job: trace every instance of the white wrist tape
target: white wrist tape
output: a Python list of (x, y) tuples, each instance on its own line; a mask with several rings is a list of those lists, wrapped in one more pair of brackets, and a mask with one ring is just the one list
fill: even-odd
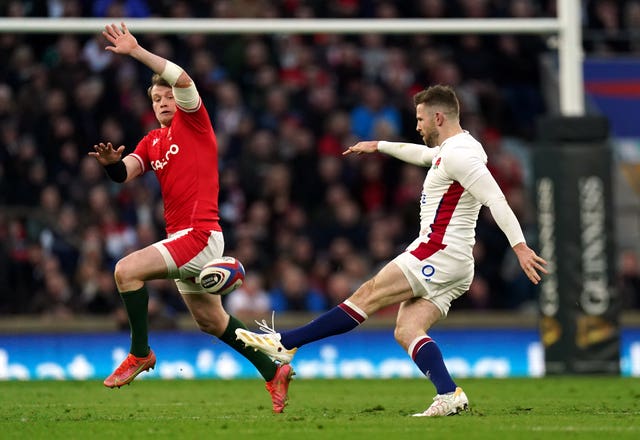
[(160, 76), (168, 82), (171, 86), (175, 85), (180, 75), (182, 74), (183, 70), (181, 67), (166, 59), (166, 64), (164, 69)]

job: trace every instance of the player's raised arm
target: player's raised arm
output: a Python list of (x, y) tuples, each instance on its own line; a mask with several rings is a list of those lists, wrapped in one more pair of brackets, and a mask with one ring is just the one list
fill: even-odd
[(353, 153), (360, 155), (360, 154), (378, 152), (378, 145), (379, 141), (362, 141), (348, 148), (341, 154), (348, 155)]
[(384, 153), (403, 161), (409, 163), (420, 166), (430, 166), (434, 156), (439, 148), (430, 148), (424, 145), (399, 142), (377, 141), (361, 141), (344, 151), (342, 155), (348, 155), (353, 153), (358, 154), (378, 152)]
[(148, 67), (155, 73), (159, 75), (172, 86), (177, 105), (188, 110), (196, 109), (200, 103), (199, 95), (191, 78), (181, 67), (166, 59), (149, 51), (140, 45), (137, 40), (129, 30), (123, 21), (119, 28), (116, 24), (107, 25), (102, 33), (111, 44), (105, 48), (105, 49), (117, 54), (128, 55), (144, 64)]

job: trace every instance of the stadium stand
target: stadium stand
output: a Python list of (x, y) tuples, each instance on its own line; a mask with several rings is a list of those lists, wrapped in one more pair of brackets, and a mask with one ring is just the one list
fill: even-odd
[[(290, 289), (288, 267), (307, 277), (301, 284), (314, 295), (314, 301), (289, 301), (292, 309), (310, 312), (330, 306), (406, 244), (417, 227), (417, 197), (425, 171), (390, 159), (355, 161), (341, 158), (341, 151), (362, 137), (417, 142), (411, 94), (430, 83), (454, 84), (462, 100), (463, 126), (483, 141), (490, 158), (491, 168), (529, 237), (536, 238), (528, 185), (529, 165), (518, 152), (533, 141), (535, 117), (549, 110), (537, 61), (549, 49), (543, 37), (513, 36), (253, 35), (249, 36), (167, 35), (160, 32), (142, 36), (145, 45), (187, 67), (211, 113), (221, 152), (220, 214), (227, 241), (226, 253), (240, 258), (249, 273), (260, 274), (253, 289), (262, 295), (259, 310), (236, 304), (244, 313), (264, 315), (269, 299)], [(164, 237), (158, 188), (153, 176), (122, 186), (112, 185), (96, 162), (86, 154), (94, 143), (104, 140), (126, 145), (130, 152), (144, 132), (156, 123), (144, 90), (150, 78), (137, 64), (110, 56), (100, 35), (0, 35), (0, 147), (0, 315), (36, 315), (54, 318), (100, 316), (127, 327), (112, 277), (113, 265), (123, 254)], [(2, 16), (68, 16), (141, 17), (342, 17), (349, 18), (528, 17), (555, 16), (555, 1), (514, 0), (397, 2), (380, 0), (196, 1), (14, 1), (2, 2)], [(479, 219), (476, 278), (469, 292), (453, 306), (458, 309), (535, 312), (536, 291), (521, 275), (507, 242), (487, 211)], [(614, 55), (639, 52), (640, 1), (593, 0), (584, 4), (585, 48), (591, 53)], [(150, 282), (152, 327), (178, 327), (184, 308), (171, 281)], [(640, 307), (640, 267), (636, 253), (627, 251), (620, 277), (629, 305)], [(251, 304), (254, 291), (241, 294)]]

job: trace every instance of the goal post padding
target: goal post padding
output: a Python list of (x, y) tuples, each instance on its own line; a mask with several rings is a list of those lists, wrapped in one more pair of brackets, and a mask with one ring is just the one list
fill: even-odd
[(608, 143), (609, 129), (607, 119), (597, 116), (575, 117), (550, 116), (538, 120), (538, 139), (533, 152), (533, 160), (538, 226), (539, 254), (549, 262), (549, 274), (543, 278), (540, 288), (540, 329), (545, 355), (545, 374), (620, 374), (620, 339), (619, 316), (620, 302), (615, 289), (615, 269), (613, 199), (611, 178), (612, 156)]

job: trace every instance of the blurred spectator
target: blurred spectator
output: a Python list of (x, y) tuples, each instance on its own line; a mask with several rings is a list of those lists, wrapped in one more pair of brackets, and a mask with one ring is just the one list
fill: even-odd
[(96, 17), (123, 17), (144, 18), (150, 16), (150, 10), (145, 0), (93, 0), (92, 15)]
[(237, 84), (230, 81), (221, 81), (215, 89), (216, 97), (213, 118), (217, 135), (220, 155), (223, 160), (222, 167), (229, 161), (237, 160), (241, 153), (237, 147), (238, 145), (232, 143), (232, 139), (240, 133), (243, 119), (249, 117), (249, 112), (244, 104), (240, 90)]
[(268, 204), (273, 215), (278, 218), (282, 217), (286, 214), (287, 210), (291, 204), (292, 182), (290, 168), (284, 163), (274, 163), (267, 171), (264, 176), (260, 198)]
[(112, 315), (120, 306), (118, 299), (117, 291), (112, 272), (108, 270), (97, 271), (97, 266), (86, 266), (86, 270), (83, 276), (86, 281), (82, 294), (82, 299), (85, 310), (89, 313), (99, 315)]
[(627, 2), (624, 14), (624, 26), (628, 33), (629, 41), (629, 49), (632, 54), (638, 54), (640, 51), (640, 0), (632, 0)]
[(540, 92), (536, 86), (539, 82), (539, 72), (537, 54), (541, 52), (540, 40), (529, 37), (516, 37), (512, 35), (501, 35), (498, 39), (498, 50), (495, 67), (498, 73), (497, 78), (502, 90), (507, 106), (507, 112), (502, 115), (505, 122), (504, 127), (513, 127), (508, 130), (508, 134), (518, 134), (527, 138), (531, 139), (534, 132), (534, 127), (533, 123), (544, 110), (544, 106)]
[(353, 283), (350, 277), (343, 272), (334, 272), (329, 277), (327, 281), (326, 292), (329, 303), (328, 306), (333, 307), (343, 302), (352, 294), (354, 290)]
[(246, 275), (243, 285), (232, 293), (224, 298), (225, 307), (228, 312), (245, 322), (251, 322), (254, 320), (264, 318), (272, 309), (271, 300), (265, 288), (263, 277), (257, 272), (249, 272)]
[(289, 138), (290, 144), (290, 156), (286, 161), (291, 173), (291, 197), (293, 202), (308, 213), (312, 211), (318, 200), (322, 191), (318, 184), (319, 179), (317, 166), (318, 160), (318, 156), (315, 143), (316, 140), (310, 130), (300, 126), (297, 123), (293, 125)]
[(398, 183), (395, 187), (392, 196), (392, 205), (394, 209), (402, 218), (403, 223), (407, 226), (410, 231), (409, 234), (414, 233), (419, 230), (419, 223), (416, 219), (417, 208), (415, 201), (419, 200), (421, 188), (425, 178), (426, 172), (424, 168), (409, 164), (402, 164)]
[(361, 285), (373, 276), (374, 272), (371, 269), (368, 258), (365, 257), (363, 253), (354, 252), (346, 258), (343, 259), (342, 266), (344, 272), (350, 279), (352, 292), (354, 291)]
[(106, 41), (101, 35), (95, 35), (85, 42), (82, 48), (82, 57), (88, 64), (91, 71), (95, 73), (103, 72), (109, 66), (113, 60), (113, 54), (109, 51), (105, 51), (104, 48)]
[(71, 35), (61, 35), (56, 42), (55, 46), (49, 47), (48, 51), (44, 54), (45, 61), (50, 67), (49, 75), (51, 84), (55, 84), (61, 87), (64, 92), (69, 96), (72, 92), (76, 85), (80, 83), (90, 75), (90, 68), (82, 56), (81, 49), (81, 45), (78, 37)]
[(244, 218), (246, 209), (246, 198), (245, 193), (240, 183), (240, 179), (237, 168), (233, 166), (227, 166), (220, 169), (220, 179), (219, 208), (219, 213), (223, 230), (227, 226), (238, 224)]
[(271, 87), (265, 91), (264, 99), (260, 114), (256, 119), (259, 128), (266, 129), (272, 132), (277, 132), (280, 125), (290, 118), (296, 117), (291, 111), (291, 106), (289, 100), (289, 93), (282, 87)]
[(70, 284), (69, 279), (61, 269), (58, 259), (54, 256), (46, 256), (43, 260), (41, 279), (42, 285), (37, 289), (29, 307), (30, 312), (50, 317), (57, 320), (69, 318), (73, 316), (77, 306), (77, 299), (74, 294)]
[(628, 249), (621, 252), (619, 257), (617, 286), (622, 302), (624, 308), (640, 308), (640, 261), (637, 252)]
[(182, 300), (174, 282), (170, 279), (158, 279), (152, 280), (148, 283), (149, 295), (149, 324), (152, 328), (161, 329), (172, 329), (177, 327), (177, 317), (179, 313), (188, 313), (188, 309)]
[(369, 216), (381, 212), (385, 209), (387, 201), (389, 197), (388, 191), (388, 187), (385, 181), (384, 168), (384, 163), (381, 155), (366, 161), (362, 161), (360, 167), (360, 174), (357, 180), (358, 186), (355, 190), (358, 200), (364, 211), (364, 215)]
[(397, 216), (377, 216), (371, 220), (368, 238), (368, 255), (370, 259), (371, 273), (377, 273), (386, 263), (392, 259), (403, 246), (399, 243), (400, 239), (398, 229), (403, 227)]
[(493, 307), (491, 295), (491, 287), (485, 278), (476, 274), (473, 279), (468, 291), (461, 298), (460, 304), (456, 304), (456, 308), (468, 308), (478, 310), (485, 310)]
[[(414, 84), (415, 76), (410, 65), (407, 51), (399, 47), (391, 47), (386, 51), (384, 63), (379, 73), (379, 78), (387, 96), (385, 100), (388, 104), (392, 104), (396, 107), (403, 105), (406, 102), (410, 87)], [(394, 138), (400, 134), (400, 122), (395, 119), (395, 115), (390, 114), (382, 119), (391, 127), (392, 131), (389, 138)]]
[(351, 133), (351, 124), (349, 116), (346, 112), (338, 111), (329, 115), (326, 121), (322, 135), (318, 142), (318, 151), (319, 155), (339, 156), (347, 146), (356, 142)]
[(316, 248), (308, 234), (297, 233), (299, 234), (295, 235), (294, 234), (290, 247), (289, 253), (294, 261), (304, 269), (308, 273), (312, 271), (316, 262)]
[(2, 239), (2, 258), (6, 268), (5, 276), (7, 283), (2, 287), (3, 293), (0, 297), (4, 298), (6, 302), (3, 301), (2, 308), (9, 312), (16, 313), (26, 313), (36, 286), (33, 279), (33, 264), (39, 261), (32, 261), (32, 254), (27, 236), (27, 232), (22, 221), (16, 220), (5, 220), (0, 225), (0, 235)]
[(617, 0), (591, 0), (587, 2), (587, 16), (588, 36), (591, 37), (588, 48), (593, 51), (600, 54), (609, 54), (617, 52), (625, 52), (629, 50), (628, 41), (622, 36), (622, 18), (623, 8), (621, 8), (621, 2)]
[(328, 66), (333, 73), (336, 83), (337, 92), (343, 101), (349, 105), (355, 104), (355, 98), (357, 95), (363, 75), (363, 66), (359, 47), (353, 42), (346, 40), (341, 36), (331, 35), (327, 44), (325, 55)]
[[(176, 309), (171, 307), (181, 301), (173, 280), (163, 279), (148, 281), (149, 296), (148, 311), (149, 328), (157, 330), (168, 330), (177, 328)], [(121, 330), (129, 330), (129, 321), (124, 308), (121, 304), (115, 311), (115, 319), (118, 326)], [(184, 306), (180, 306), (179, 311), (185, 313), (186, 311)], [(175, 298), (176, 302), (170, 303)]]
[(385, 46), (385, 36), (380, 34), (365, 34), (360, 37), (362, 48), (361, 55), (363, 66), (363, 75), (366, 80), (373, 81), (378, 78), (378, 76), (388, 62), (388, 57), (387, 50)]
[(81, 0), (34, 0), (31, 2), (31, 7), (30, 16), (55, 18), (66, 17), (79, 17), (86, 16), (86, 11), (84, 9), (84, 2)]
[(298, 311), (318, 312), (324, 311), (329, 307), (326, 299), (322, 293), (310, 286), (307, 276), (301, 267), (292, 262), (284, 261), (280, 263), (279, 276), (274, 288), (271, 289), (269, 293), (273, 310), (277, 312)]
[(496, 181), (507, 198), (511, 192), (522, 189), (524, 185), (524, 172), (522, 163), (516, 156), (505, 149), (502, 143), (503, 141), (501, 133), (494, 129), (486, 128), (479, 136), (486, 152), (488, 156), (488, 160), (487, 167), (496, 180)]
[(330, 208), (331, 219), (325, 224), (323, 234), (327, 243), (337, 238), (345, 238), (354, 246), (361, 250), (366, 244), (367, 229), (359, 207), (357, 203), (351, 199), (346, 199), (336, 203)]
[(379, 85), (372, 83), (363, 85), (362, 96), (362, 103), (355, 106), (351, 113), (351, 128), (354, 134), (361, 140), (371, 140), (376, 139), (375, 134), (375, 128), (378, 123), (382, 121), (386, 122), (391, 125), (393, 135), (396, 136), (400, 131), (401, 124), (400, 119), (400, 114), (397, 109), (386, 104), (384, 91)]
[(477, 285), (479, 291), (477, 297), (471, 296), (472, 303), (476, 306), (483, 308), (505, 308), (509, 293), (505, 288), (505, 281), (502, 277), (501, 268), (506, 255), (510, 248), (508, 242), (487, 208), (483, 207), (480, 212), (476, 228), (476, 243), (474, 248), (475, 272), (475, 280), (482, 280), (483, 285)]

